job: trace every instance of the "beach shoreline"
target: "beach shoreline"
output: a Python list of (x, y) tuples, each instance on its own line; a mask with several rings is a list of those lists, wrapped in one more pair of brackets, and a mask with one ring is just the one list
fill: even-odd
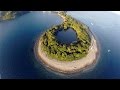
[[(84, 57), (78, 60), (70, 61), (62, 61), (54, 59), (51, 58), (47, 56), (47, 54), (43, 51), (41, 49), (41, 37), (38, 38), (35, 44), (34, 50), (35, 56), (39, 62), (43, 64), (46, 68), (51, 70), (54, 71), (65, 74), (70, 74), (79, 72), (88, 70), (96, 65), (97, 62), (99, 58), (100, 54), (99, 43), (98, 44), (97, 39), (90, 30), (89, 27), (87, 33), (89, 33), (90, 36), (91, 34), (91, 45), (89, 46), (89, 50), (87, 55)], [(57, 15), (60, 16), (63, 20), (64, 23), (66, 20), (64, 16), (60, 14)]]
[(94, 41), (90, 44), (93, 46), (90, 46), (90, 49), (86, 57), (83, 57), (82, 59), (71, 61), (61, 61), (49, 58), (45, 53), (45, 52), (41, 50), (41, 41), (40, 36), (38, 39), (35, 44), (34, 50), (35, 56), (40, 63), (41, 63), (47, 68), (53, 71), (65, 74), (70, 74), (80, 72), (90, 68), (91, 67), (95, 66), (97, 62), (97, 60), (99, 56), (99, 49), (97, 44), (98, 44), (94, 36), (93, 36), (91, 40)]

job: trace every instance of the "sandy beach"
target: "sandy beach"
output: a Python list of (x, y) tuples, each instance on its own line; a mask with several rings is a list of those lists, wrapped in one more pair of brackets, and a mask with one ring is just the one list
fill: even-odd
[[(50, 58), (44, 53), (45, 52), (41, 50), (41, 39), (39, 38), (36, 43), (35, 46), (34, 50), (35, 54), (36, 57), (38, 61), (39, 61), (43, 64), (48, 68), (54, 71), (65, 73), (73, 73), (82, 71), (82, 70), (90, 68), (91, 66), (95, 66), (93, 65), (95, 64), (97, 60), (99, 55), (99, 51), (98, 47), (97, 42), (94, 36), (92, 34), (91, 39), (91, 44), (89, 48), (88, 54), (86, 55), (87, 56), (82, 58), (82, 59), (71, 61), (61, 61)], [(60, 14), (57, 14), (63, 19), (64, 23), (66, 21), (65, 17)], [(90, 33), (89, 31), (88, 33)]]
[(63, 20), (64, 23), (66, 20), (66, 18), (62, 15), (58, 13), (58, 17), (59, 15)]
[(97, 43), (94, 37), (92, 35), (91, 42), (91, 46), (89, 47), (89, 51), (86, 57), (81, 58), (83, 59), (72, 61), (61, 61), (49, 58), (48, 57), (44, 52), (44, 51), (41, 50), (41, 42), (40, 38), (36, 43), (35, 48), (34, 52), (35, 50), (35, 53), (37, 60), (41, 62), (43, 64), (48, 68), (55, 71), (65, 73), (72, 73), (79, 72), (84, 69), (89, 67), (90, 66), (91, 66), (96, 62), (98, 54), (98, 48)]

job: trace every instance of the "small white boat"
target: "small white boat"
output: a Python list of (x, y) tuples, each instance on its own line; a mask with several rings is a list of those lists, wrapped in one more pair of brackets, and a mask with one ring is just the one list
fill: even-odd
[(90, 24), (93, 25), (93, 23)]
[(112, 51), (110, 50), (109, 48), (108, 52)]

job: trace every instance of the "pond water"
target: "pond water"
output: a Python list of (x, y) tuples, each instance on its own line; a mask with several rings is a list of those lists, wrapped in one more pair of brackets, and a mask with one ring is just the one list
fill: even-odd
[(59, 42), (65, 44), (69, 44), (75, 41), (77, 41), (77, 36), (75, 31), (70, 28), (67, 30), (61, 30), (57, 32), (56, 37)]

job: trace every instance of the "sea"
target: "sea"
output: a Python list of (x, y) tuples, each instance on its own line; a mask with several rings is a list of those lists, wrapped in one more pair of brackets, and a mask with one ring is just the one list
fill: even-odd
[[(91, 31), (96, 37), (99, 44), (100, 50), (99, 49), (100, 55), (98, 61), (95, 66), (91, 69), (83, 72), (79, 72), (76, 74), (70, 75), (66, 75), (59, 73), (46, 69), (44, 65), (41, 64), (43, 63), (38, 62), (36, 58), (35, 59), (34, 48), (33, 50), (36, 41), (39, 36), (52, 26), (60, 24), (63, 22), (62, 18), (57, 15), (58, 14), (45, 12), (44, 13), (40, 11), (35, 11), (30, 13), (29, 13), (12, 20), (0, 22), (0, 79), (120, 79), (120, 27), (120, 15), (112, 13), (113, 12), (99, 11), (68, 11), (67, 14), (70, 15), (79, 21), (85, 24), (89, 27)], [(63, 34), (64, 36), (59, 35), (61, 40), (67, 40), (71, 42), (71, 40), (74, 40), (73, 37), (75, 38), (73, 34), (75, 33), (72, 31), (68, 33), (70, 34), (69, 35)]]

